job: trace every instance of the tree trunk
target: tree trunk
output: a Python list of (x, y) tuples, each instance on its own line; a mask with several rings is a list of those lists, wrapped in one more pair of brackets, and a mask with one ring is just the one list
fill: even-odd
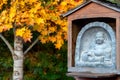
[(13, 80), (23, 80), (23, 63), (24, 59), (23, 50), (23, 42), (22, 38), (18, 37), (15, 36), (14, 43), (14, 51), (13, 58), (14, 62), (13, 65), (14, 63), (13, 68)]

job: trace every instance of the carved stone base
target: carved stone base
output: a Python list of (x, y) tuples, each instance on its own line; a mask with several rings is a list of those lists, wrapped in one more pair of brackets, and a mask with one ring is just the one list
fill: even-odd
[(75, 78), (75, 80), (120, 80), (120, 76), (119, 78), (116, 74), (99, 74), (95, 73), (97, 74), (91, 73), (67, 73), (67, 76), (70, 76)]
[(81, 78), (75, 77), (75, 80), (120, 80), (114, 77), (115, 78), (96, 78), (98, 79), (94, 78)]

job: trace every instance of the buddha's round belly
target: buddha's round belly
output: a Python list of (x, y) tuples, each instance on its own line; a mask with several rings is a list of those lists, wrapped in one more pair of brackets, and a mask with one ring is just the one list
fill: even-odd
[(97, 56), (102, 56), (104, 52), (104, 50), (100, 49), (98, 49), (93, 53)]

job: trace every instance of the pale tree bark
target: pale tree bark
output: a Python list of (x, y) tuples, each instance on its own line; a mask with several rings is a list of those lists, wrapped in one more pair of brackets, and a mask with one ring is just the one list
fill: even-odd
[(13, 61), (14, 62), (13, 65), (13, 80), (23, 80), (23, 63), (24, 59), (23, 50), (23, 42), (22, 38), (18, 37), (15, 37), (14, 42), (14, 50), (6, 38), (1, 34), (0, 33), (0, 37), (5, 43), (8, 47), (11, 53), (12, 53)]
[(23, 48), (23, 41), (21, 37), (16, 37), (15, 35), (14, 44), (14, 48), (13, 61), (14, 62), (13, 65), (14, 63), (13, 68), (13, 80), (23, 80), (23, 63), (24, 59)]
[(0, 33), (0, 37), (5, 43), (8, 47), (11, 53), (13, 54), (14, 52), (12, 47), (6, 38)]
[(27, 47), (29, 48), (23, 53), (23, 39), (20, 37), (16, 37), (15, 35), (14, 46), (14, 52), (13, 57), (14, 63), (13, 67), (14, 65), (13, 72), (13, 80), (23, 80), (23, 65), (24, 59), (24, 55), (27, 54), (30, 49), (38, 42), (38, 38), (29, 46), (31, 47)]
[(27, 54), (30, 49), (38, 42), (38, 38), (29, 46), (31, 47), (27, 47), (29, 48), (23, 53), (23, 39), (20, 37), (16, 37), (15, 35), (14, 46), (14, 51), (13, 58), (14, 62), (13, 75), (13, 80), (23, 80), (23, 65), (24, 59), (24, 55)]
[(8, 47), (11, 53), (12, 53), (13, 61), (14, 62), (13, 65), (13, 80), (23, 80), (23, 69), (24, 55), (27, 54), (30, 49), (39, 41), (37, 36), (36, 40), (28, 47), (28, 48), (23, 54), (23, 39), (20, 37), (15, 36), (15, 27), (14, 29), (14, 50), (13, 48), (5, 37), (0, 33), (0, 37), (5, 43)]
[(25, 56), (31, 48), (39, 41), (39, 37), (37, 37), (35, 41), (28, 47), (24, 53)]

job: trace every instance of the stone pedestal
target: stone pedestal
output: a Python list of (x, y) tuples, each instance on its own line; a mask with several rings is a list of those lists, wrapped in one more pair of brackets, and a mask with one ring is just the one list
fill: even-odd
[(68, 76), (74, 77), (75, 80), (120, 80), (120, 76), (119, 78), (116, 74), (100, 74), (86, 73), (78, 73), (74, 72), (76, 73), (67, 73), (67, 77)]
[(75, 80), (116, 80), (118, 79), (114, 77), (112, 78), (96, 78), (98, 79), (94, 78), (77, 78), (76, 76)]

